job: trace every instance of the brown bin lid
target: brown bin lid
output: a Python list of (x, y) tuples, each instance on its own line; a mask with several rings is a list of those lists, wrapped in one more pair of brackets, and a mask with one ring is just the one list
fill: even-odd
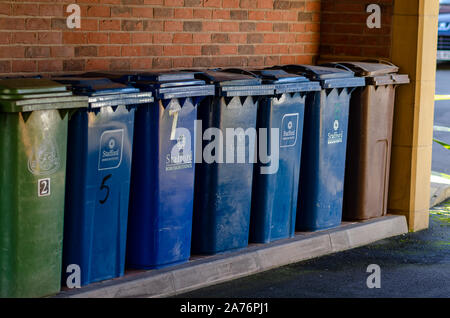
[(362, 62), (353, 61), (349, 62), (348, 60), (344, 62), (339, 62), (339, 64), (343, 65), (349, 68), (354, 72), (355, 72), (357, 76), (377, 76), (395, 73), (399, 71), (399, 67), (389, 62), (385, 61), (366, 62), (362, 61)]
[(383, 85), (402, 84), (406, 84), (410, 83), (409, 76), (405, 74), (389, 74), (387, 75), (376, 76), (370, 77), (366, 77), (367, 79), (367, 84), (370, 85), (375, 85), (379, 86)]
[(379, 86), (383, 85), (404, 84), (408, 84), (410, 81), (408, 75), (398, 74), (396, 73), (399, 71), (399, 67), (393, 64), (388, 61), (382, 60), (370, 60), (368, 61), (348, 61), (329, 63), (328, 64), (353, 71), (357, 76), (366, 78), (366, 84)]

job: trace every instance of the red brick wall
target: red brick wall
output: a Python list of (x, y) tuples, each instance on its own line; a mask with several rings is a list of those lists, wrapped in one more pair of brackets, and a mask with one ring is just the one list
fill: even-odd
[[(268, 66), (280, 63), (312, 63), (319, 50), (320, 0), (110, 0), (17, 0), (0, 2), (0, 74), (15, 73), (64, 73), (100, 70), (140, 70), (197, 67), (242, 66)], [(66, 25), (66, 6), (72, 2), (81, 6), (81, 29), (68, 29)]]
[[(393, 10), (393, 0), (322, 0), (321, 31), (321, 35), (320, 54), (321, 58), (329, 56), (363, 57), (367, 58), (371, 57), (390, 58), (391, 36), (391, 25)], [(366, 21), (370, 14), (365, 11), (369, 4), (379, 4), (381, 8), (381, 29), (371, 29), (367, 27)]]

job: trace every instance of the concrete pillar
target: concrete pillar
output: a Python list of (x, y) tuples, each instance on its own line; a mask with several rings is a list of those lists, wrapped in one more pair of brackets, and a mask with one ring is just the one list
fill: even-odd
[(429, 219), (430, 182), (432, 145), (434, 104), (438, 17), (439, 5), (439, 0), (395, 0), (392, 29), (392, 40), (391, 55), (393, 63), (400, 66), (402, 73), (408, 73), (411, 78), (411, 85), (402, 86), (398, 90), (395, 109), (391, 171), (388, 208), (389, 213), (403, 215), (407, 217), (410, 232), (427, 228)]

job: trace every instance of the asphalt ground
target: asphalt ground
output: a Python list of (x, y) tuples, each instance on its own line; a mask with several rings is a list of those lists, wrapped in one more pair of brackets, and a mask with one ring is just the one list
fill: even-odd
[[(356, 298), (360, 297), (369, 298), (399, 298), (421, 297), (446, 298), (450, 297), (450, 200), (430, 211), (430, 229), (379, 241), (370, 245), (286, 266), (280, 268), (243, 278), (178, 295), (179, 298), (337, 298)], [(367, 280), (374, 272), (367, 272), (367, 267), (373, 263), (380, 267), (380, 288), (367, 288)]]

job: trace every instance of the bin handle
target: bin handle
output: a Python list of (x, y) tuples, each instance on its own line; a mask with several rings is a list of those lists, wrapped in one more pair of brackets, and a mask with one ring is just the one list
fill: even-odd
[(206, 70), (204, 69), (193, 69), (195, 68), (189, 69), (190, 68), (186, 69), (181, 69), (178, 71), (185, 72), (200, 73), (201, 73)]
[(265, 67), (264, 70), (283, 70), (287, 72), (290, 70), (288, 69), (297, 69), (302, 68), (301, 65), (292, 64), (288, 64), (286, 65), (274, 65), (270, 67)]
[(362, 61), (364, 62), (368, 62), (368, 63), (372, 62), (376, 62), (380, 64), (384, 64), (392, 66), (397, 67), (396, 65), (391, 62), (387, 60), (381, 59), (366, 59)]
[(353, 73), (354, 73), (351, 69), (344, 65), (339, 63), (325, 63), (320, 65), (326, 67), (338, 68), (345, 69), (343, 70), (349, 71)]
[(272, 65), (274, 66), (264, 68), (264, 70), (281, 70), (286, 66), (278, 65)]
[(228, 72), (241, 74), (248, 75), (258, 78), (258, 76), (254, 73), (247, 70), (235, 68), (230, 68), (228, 69), (223, 69), (224, 72)]

